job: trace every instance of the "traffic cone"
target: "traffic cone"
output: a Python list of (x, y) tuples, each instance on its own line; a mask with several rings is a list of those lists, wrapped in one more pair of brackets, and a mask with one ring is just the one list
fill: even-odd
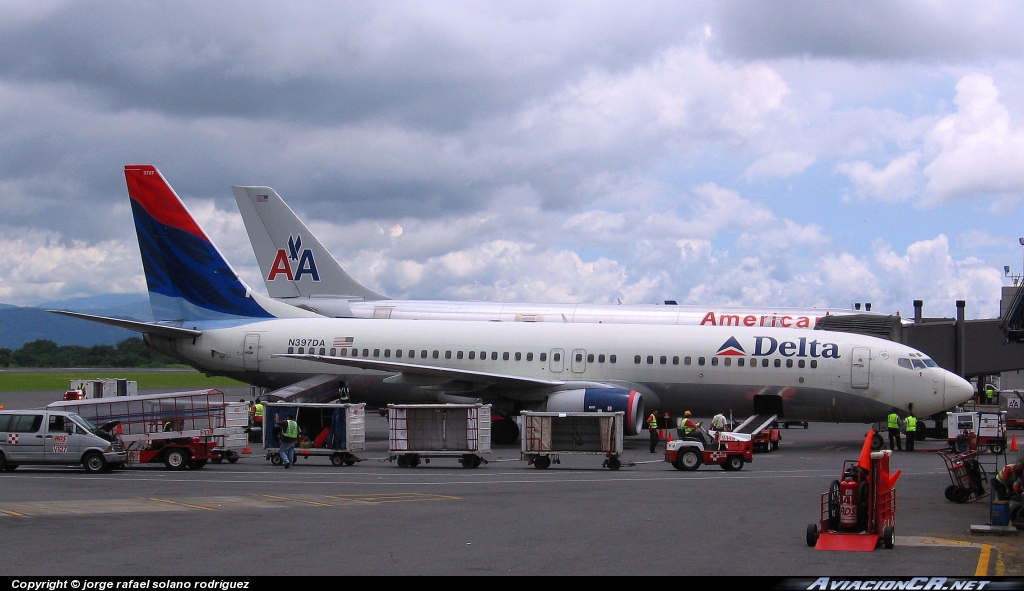
[(1017, 439), (1015, 433), (1012, 437), (1011, 441), (1010, 450), (1014, 452), (1018, 451)]
[(251, 450), (249, 446), (247, 444), (246, 446), (242, 451), (243, 454), (251, 454)]

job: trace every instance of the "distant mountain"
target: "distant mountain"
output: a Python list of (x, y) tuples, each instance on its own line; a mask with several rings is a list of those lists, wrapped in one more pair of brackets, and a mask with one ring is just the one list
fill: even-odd
[(152, 313), (147, 296), (139, 294), (112, 294), (106, 295), (47, 302), (36, 307), (20, 307), (0, 304), (0, 348), (17, 349), (27, 342), (40, 339), (52, 340), (59, 345), (71, 345), (90, 346), (101, 344), (113, 345), (123, 340), (138, 334), (131, 331), (71, 318), (46, 312), (47, 309), (70, 310), (105, 316), (148, 321), (152, 321)]

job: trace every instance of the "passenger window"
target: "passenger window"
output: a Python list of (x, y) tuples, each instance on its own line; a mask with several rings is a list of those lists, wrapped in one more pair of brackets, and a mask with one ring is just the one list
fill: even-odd
[(690, 356), (686, 356), (684, 359), (684, 365), (686, 365), (688, 366), (692, 364), (692, 359)]
[(385, 349), (384, 352), (384, 357), (386, 358), (390, 358), (391, 354), (391, 350), (389, 349)]
[(319, 350), (319, 354), (320, 356), (324, 356), (325, 354), (325, 348), (320, 348)]
[(348, 352), (348, 349), (343, 348), (339, 352), (341, 357), (346, 357)]
[[(509, 352), (503, 352), (502, 357), (502, 359), (506, 361), (509, 360)], [(559, 354), (555, 354), (554, 359), (555, 361), (559, 361), (560, 357), (559, 358)]]
[(635, 355), (634, 359), (634, 363), (636, 364), (640, 364), (642, 359), (640, 355)]
[(408, 356), (410, 359), (414, 359), (416, 355), (415, 350), (409, 350), (408, 352)]
[(294, 352), (294, 348), (292, 347), (288, 347), (287, 352), (289, 354), (293, 354)]
[(452, 357), (452, 352), (449, 350), (445, 352), (445, 359), (451, 359)]
[(587, 362), (589, 363), (593, 363), (594, 361), (594, 354), (588, 354), (587, 358)]
[(299, 347), (297, 351), (298, 354), (304, 354), (304, 347)]
[(711, 365), (714, 366), (718, 366), (719, 364), (719, 358), (717, 357), (712, 357), (711, 360)]
[(547, 354), (548, 353), (544, 352), (539, 355), (539, 361), (544, 362), (547, 360)]
[(471, 360), (475, 360), (476, 356), (476, 352), (474, 351), (470, 351), (469, 350), (468, 357)]
[(362, 351), (362, 356), (364, 357), (368, 357), (369, 355), (369, 349), (365, 348)]
[(580, 353), (576, 353), (575, 358), (575, 360), (577, 363), (582, 362), (583, 358), (582, 354)]
[(663, 365), (667, 363), (667, 357), (665, 356), (660, 356), (659, 362)]
[(529, 361), (533, 361), (534, 354), (532, 352), (528, 352), (526, 355), (526, 360)]
[(396, 349), (395, 354), (396, 358), (402, 358), (403, 354), (403, 351), (400, 349)]
[(742, 357), (737, 359), (737, 366), (740, 367), (744, 367), (745, 363), (744, 357), (743, 359)]
[(460, 360), (463, 359), (463, 353), (461, 350), (456, 352), (456, 358)]
[(359, 355), (359, 350), (354, 348), (352, 351), (352, 356), (354, 357), (358, 357)]
[(805, 360), (801, 359), (798, 362), (798, 367), (800, 368), (804, 368), (805, 366)]
[(439, 357), (439, 352), (438, 350), (434, 350), (432, 354), (432, 358), (434, 359), (438, 359)]
[(380, 357), (380, 350), (378, 349), (374, 349), (373, 353), (373, 357), (378, 358)]
[(647, 356), (647, 364), (653, 364), (654, 362), (654, 358), (652, 355), (648, 355), (650, 356)]
[(818, 364), (818, 361), (816, 360), (811, 360), (810, 363), (810, 368), (817, 368)]
[(516, 352), (514, 356), (514, 358), (517, 362), (518, 361), (522, 360), (522, 353), (520, 352)]
[(724, 365), (727, 367), (731, 366), (731, 363), (732, 359), (727, 357), (724, 360)]
[(793, 366), (793, 360), (791, 359), (787, 359), (786, 362), (786, 367), (788, 368), (792, 368)]
[(680, 360), (681, 359), (677, 356), (673, 356), (672, 361), (673, 365), (678, 365)]
[(600, 363), (604, 363), (605, 361), (605, 356), (604, 354), (600, 354), (598, 357), (598, 362)]
[(761, 366), (766, 368), (767, 367), (769, 366), (769, 361), (766, 357), (765, 359), (762, 359)]
[(610, 355), (609, 358), (609, 362), (614, 364), (617, 360), (617, 356), (615, 355)]
[(330, 356), (336, 356), (336, 352), (337, 352), (336, 348), (331, 348), (330, 351)]
[(426, 350), (421, 350), (421, 355), (419, 356), (423, 359), (426, 359), (428, 356), (428, 351)]
[(779, 359), (775, 359), (774, 362), (774, 367), (778, 368), (781, 367), (781, 360)]
[(703, 357), (699, 357), (698, 360), (698, 365), (700, 366), (704, 366), (706, 362), (705, 358)]

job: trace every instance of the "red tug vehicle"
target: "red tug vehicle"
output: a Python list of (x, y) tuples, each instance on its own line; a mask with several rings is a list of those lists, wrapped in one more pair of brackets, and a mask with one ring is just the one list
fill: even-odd
[(895, 544), (895, 485), (900, 473), (889, 474), (890, 450), (871, 451), (873, 431), (869, 430), (859, 460), (848, 460), (844, 462), (841, 479), (833, 481), (828, 492), (822, 493), (820, 504), (820, 519), (818, 523), (808, 525), (806, 535), (807, 544), (817, 550), (872, 551), (880, 545), (891, 550)]

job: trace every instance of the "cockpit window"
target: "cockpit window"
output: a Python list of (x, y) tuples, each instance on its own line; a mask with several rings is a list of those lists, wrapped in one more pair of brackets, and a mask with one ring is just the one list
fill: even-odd
[(921, 360), (916, 358), (911, 360), (913, 364), (913, 368), (916, 369), (923, 369), (926, 367), (925, 363)]
[(899, 358), (898, 360), (898, 364), (899, 366), (907, 369), (911, 369), (913, 368), (910, 360), (906, 358)]
[(929, 358), (924, 358), (923, 360), (926, 366), (931, 367), (938, 367), (938, 364), (931, 359)]

